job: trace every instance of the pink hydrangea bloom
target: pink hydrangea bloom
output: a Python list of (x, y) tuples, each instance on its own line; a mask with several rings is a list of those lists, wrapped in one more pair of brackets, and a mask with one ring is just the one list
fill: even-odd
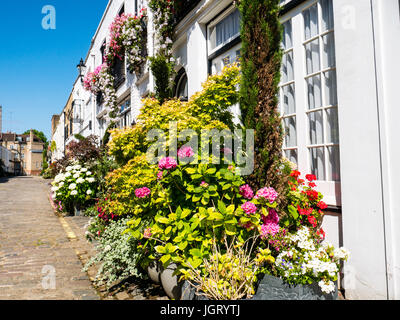
[(241, 195), (245, 198), (250, 200), (253, 199), (254, 195), (254, 193), (250, 186), (247, 184), (242, 186), (241, 186), (239, 190), (240, 195)]
[(209, 185), (207, 182), (203, 181), (202, 181), (200, 185), (202, 187), (207, 188)]
[(278, 214), (277, 214), (276, 210), (275, 210), (271, 208), (267, 217), (263, 216), (262, 219), (263, 217), (264, 224), (272, 223), (277, 224), (278, 224), (280, 219), (279, 218)]
[(268, 223), (261, 226), (261, 237), (264, 239), (270, 235), (274, 236), (275, 235), (280, 231), (280, 228), (278, 224), (272, 223)]
[(257, 208), (256, 205), (251, 202), (247, 202), (242, 205), (241, 206), (241, 207), (247, 215), (253, 214), (257, 212)]
[(171, 157), (164, 157), (166, 158), (162, 158), (159, 162), (159, 168), (162, 170), (166, 169), (167, 170), (173, 169), (177, 167), (177, 163), (175, 159)]
[(136, 197), (140, 198), (144, 198), (149, 196), (151, 194), (151, 190), (149, 188), (145, 187), (137, 189), (136, 188), (135, 193)]
[(276, 199), (278, 197), (278, 193), (276, 192), (274, 188), (269, 188), (265, 187), (267, 188), (263, 188), (258, 191), (255, 197), (255, 199), (264, 198), (268, 200), (269, 200), (270, 203), (273, 203)]
[(178, 157), (181, 158), (191, 158), (194, 154), (194, 152), (192, 148), (190, 147), (182, 147), (178, 152)]
[(157, 179), (160, 180), (163, 178), (163, 171), (159, 171), (157, 175)]

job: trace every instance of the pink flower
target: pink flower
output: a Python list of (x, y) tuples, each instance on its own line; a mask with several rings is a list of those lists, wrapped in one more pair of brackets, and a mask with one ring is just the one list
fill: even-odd
[(240, 195), (241, 195), (245, 198), (250, 200), (253, 199), (254, 195), (254, 193), (250, 186), (247, 184), (242, 186), (241, 186), (239, 190)]
[(194, 152), (192, 148), (190, 147), (182, 147), (178, 152), (178, 157), (181, 158), (191, 158), (194, 154)]
[(175, 159), (171, 157), (164, 157), (166, 158), (162, 158), (159, 162), (159, 167), (162, 171), (164, 169), (168, 170), (173, 169), (177, 167), (177, 163)]
[(147, 239), (148, 239), (152, 236), (151, 229), (152, 228), (148, 228), (144, 230), (144, 233), (143, 237)]
[(257, 208), (256, 205), (251, 202), (247, 202), (242, 205), (241, 206), (241, 207), (247, 215), (253, 214), (257, 212)]
[(274, 209), (271, 208), (267, 217), (263, 216), (262, 219), (263, 217), (264, 224), (270, 224), (268, 223), (278, 224), (280, 219), (277, 213)]
[(151, 194), (151, 190), (149, 188), (145, 187), (141, 188), (135, 190), (135, 194), (137, 198), (143, 198), (147, 197)]
[(202, 181), (200, 185), (202, 187), (206, 188), (210, 185), (204, 181)]
[(264, 239), (268, 237), (268, 235), (272, 235), (273, 236), (279, 232), (280, 230), (280, 228), (278, 224), (272, 223), (268, 223), (261, 226), (261, 237)]
[(159, 171), (157, 175), (157, 179), (160, 180), (163, 178), (163, 171)]
[(276, 192), (274, 188), (269, 188), (265, 187), (267, 188), (263, 188), (258, 191), (255, 197), (255, 199), (264, 198), (268, 200), (269, 200), (270, 203), (273, 203), (276, 199), (278, 197), (278, 193)]

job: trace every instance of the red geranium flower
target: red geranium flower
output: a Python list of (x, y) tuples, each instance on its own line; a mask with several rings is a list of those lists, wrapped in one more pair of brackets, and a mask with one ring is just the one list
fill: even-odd
[(311, 182), (312, 181), (313, 181), (317, 180), (316, 176), (312, 174), (307, 174), (306, 177), (307, 180)]
[(299, 177), (301, 173), (299, 171), (295, 170), (293, 170), (290, 175), (291, 176), (297, 178)]
[(318, 199), (318, 192), (314, 190), (307, 190), (306, 193), (310, 201), (313, 201)]
[(317, 225), (317, 221), (315, 217), (311, 215), (310, 215), (306, 218), (308, 218), (308, 220), (313, 227), (315, 228)]
[(326, 203), (322, 201), (319, 201), (317, 204), (318, 207), (323, 210), (327, 208), (328, 207)]
[(315, 186), (317, 185), (313, 182), (309, 182), (308, 186), (311, 188), (317, 187)]

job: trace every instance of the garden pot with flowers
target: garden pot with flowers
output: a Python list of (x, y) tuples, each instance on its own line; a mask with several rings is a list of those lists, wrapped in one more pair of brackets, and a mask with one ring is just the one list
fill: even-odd
[(95, 197), (96, 186), (96, 182), (92, 173), (86, 168), (77, 163), (66, 168), (65, 171), (57, 175), (54, 180), (52, 190), (55, 195), (55, 199), (61, 208), (70, 214), (75, 215), (80, 215), (81, 209)]

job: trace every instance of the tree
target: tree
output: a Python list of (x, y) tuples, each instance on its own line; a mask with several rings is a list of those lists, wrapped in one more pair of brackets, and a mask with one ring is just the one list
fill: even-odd
[(282, 155), (283, 133), (280, 116), (278, 109), (278, 99), (282, 53), (281, 45), (282, 29), (279, 19), (279, 0), (240, 0), (239, 9), (242, 15), (241, 37), (242, 41), (242, 55), (241, 59), (242, 71), (242, 80), (240, 94), (242, 121), (246, 129), (255, 129), (255, 157), (254, 172), (248, 179), (249, 184), (256, 189), (265, 186), (274, 187), (280, 195), (284, 194), (285, 184), (281, 169), (283, 157)]
[[(32, 129), (33, 133), (43, 142), (46, 144), (48, 141), (48, 140), (45, 134), (41, 131), (35, 130), (37, 129)], [(30, 134), (30, 130), (28, 130), (24, 132), (23, 135), (28, 135)]]

